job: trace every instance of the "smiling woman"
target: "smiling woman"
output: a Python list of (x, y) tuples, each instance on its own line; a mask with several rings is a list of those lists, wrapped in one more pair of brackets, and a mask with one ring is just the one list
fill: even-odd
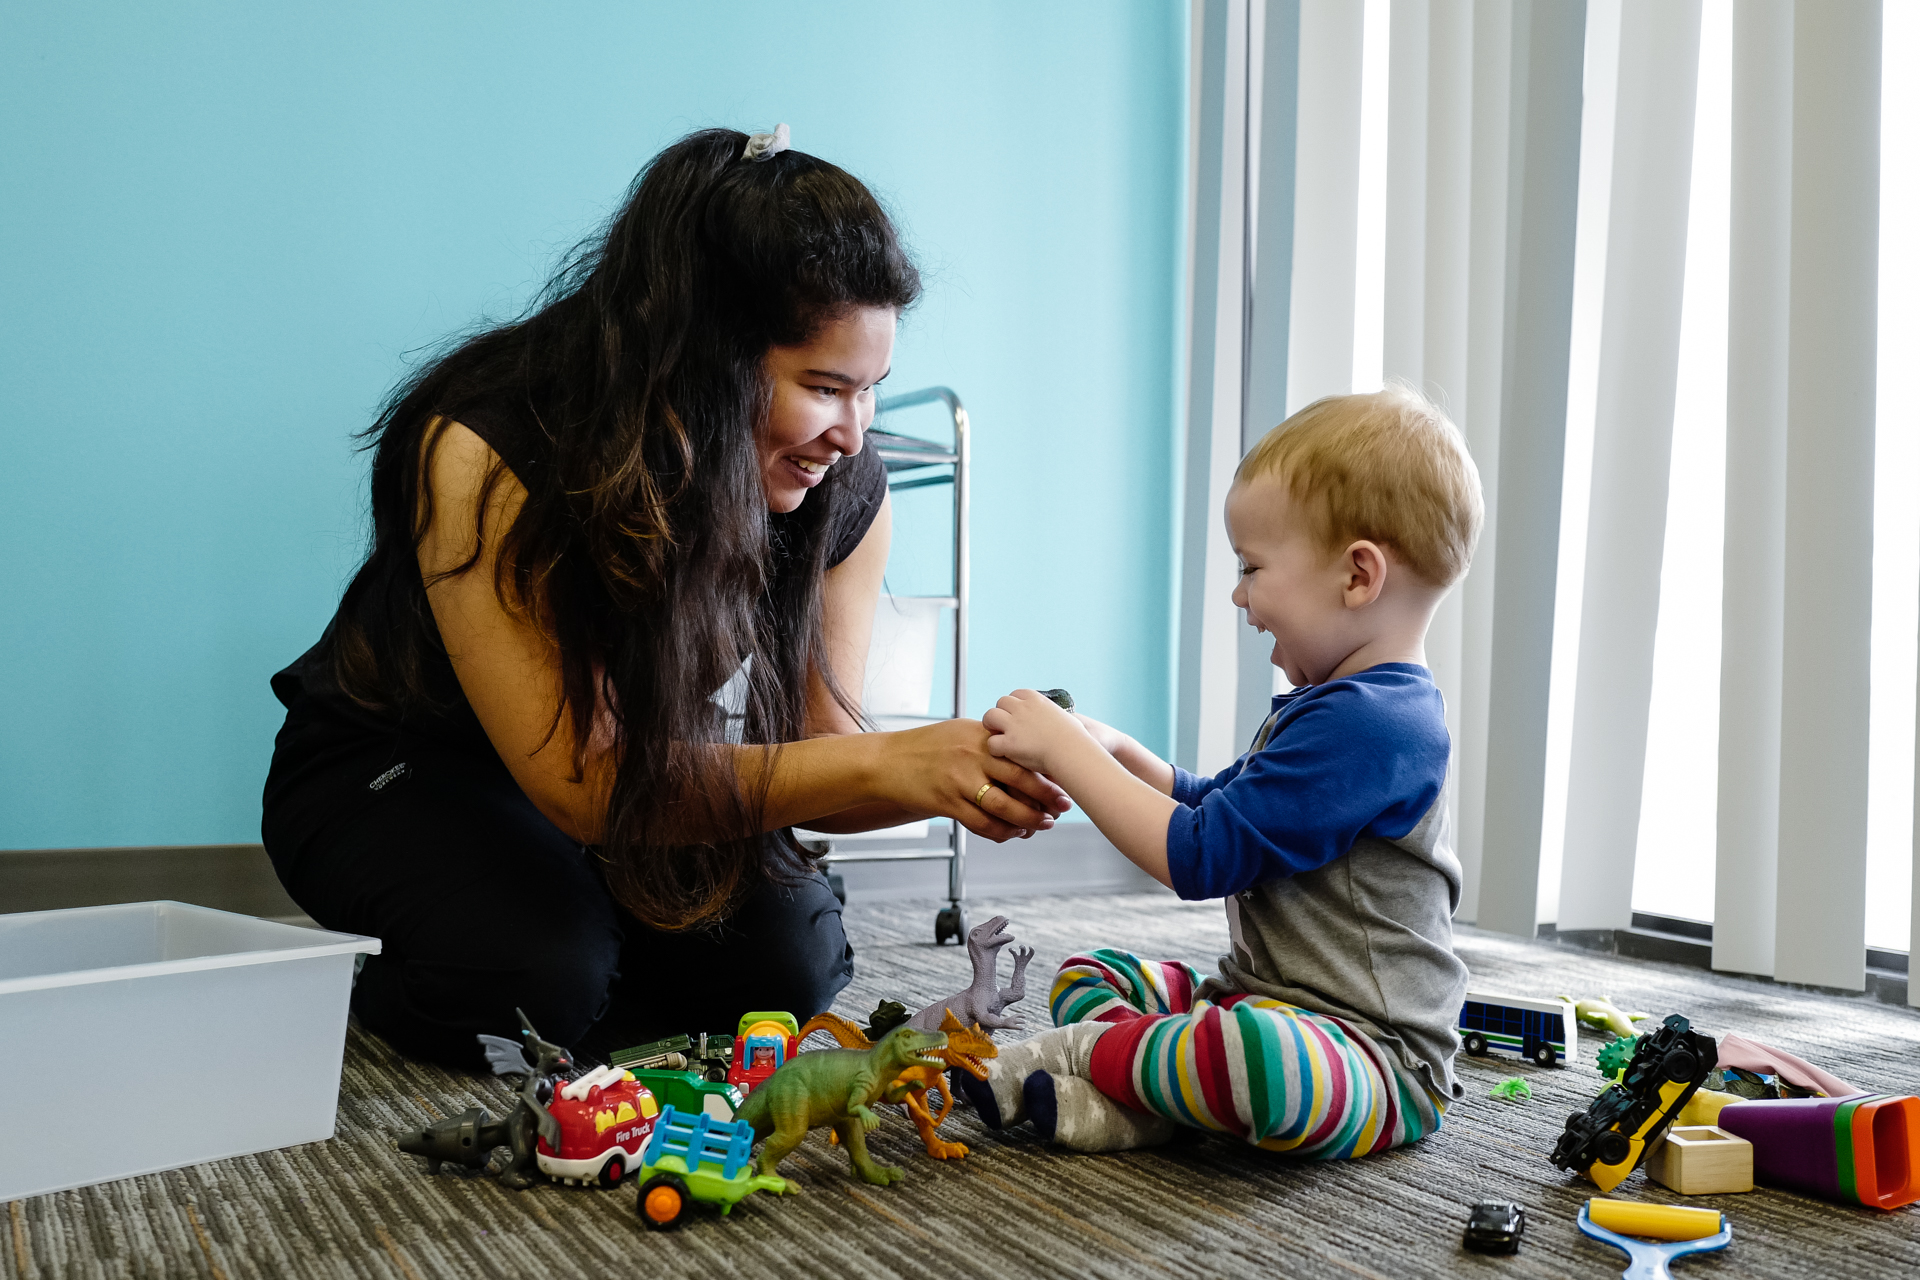
[(897, 313), (889, 307), (859, 306), (827, 323), (808, 344), (773, 347), (764, 362), (772, 399), (762, 456), (764, 485), (770, 510), (783, 513), (797, 509), (808, 490), (822, 483), (833, 463), (860, 452), (862, 435), (874, 415), (874, 386), (886, 377), (894, 341)]
[[(861, 443), (891, 357), (897, 314), (917, 298), (920, 282), (886, 215), (859, 181), (829, 163), (731, 130), (704, 130), (656, 156), (604, 232), (581, 247), (526, 318), (464, 341), (397, 390), (373, 428), (373, 547), (319, 643), (273, 680), (287, 713), (266, 787), (263, 838), (289, 894), (323, 926), (384, 938), (354, 991), (361, 1020), (409, 1053), (477, 1064), (474, 1034), (513, 1025), (515, 1006), (563, 1042), (601, 1025), (626, 1038), (728, 1027), (749, 1007), (819, 1012), (852, 974), (837, 905), (787, 827), (855, 831), (938, 814), (998, 841), (1048, 826), (1066, 801), (1049, 783), (988, 753), (984, 728), (963, 719), (896, 734), (861, 734), (857, 692), (890, 532), (884, 470)], [(729, 744), (714, 692), (744, 672), (744, 741)]]

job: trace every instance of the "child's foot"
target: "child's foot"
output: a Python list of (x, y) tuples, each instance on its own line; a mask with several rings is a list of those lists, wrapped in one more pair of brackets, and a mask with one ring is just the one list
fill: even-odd
[(984, 1082), (965, 1072), (949, 1073), (989, 1128), (999, 1129), (1020, 1123), (1027, 1118), (1022, 1088), (1026, 1079), (1037, 1071), (1085, 1078), (1089, 1073), (1093, 1045), (1111, 1024), (1103, 1023), (1077, 1023), (1040, 1033), (1003, 1050), (987, 1063), (989, 1074)]
[(1078, 1152), (1110, 1152), (1164, 1144), (1174, 1137), (1179, 1127), (1164, 1117), (1138, 1112), (1106, 1097), (1089, 1080), (1035, 1071), (1024, 1083), (1023, 1097), (1026, 1113), (1034, 1128), (1055, 1144)]

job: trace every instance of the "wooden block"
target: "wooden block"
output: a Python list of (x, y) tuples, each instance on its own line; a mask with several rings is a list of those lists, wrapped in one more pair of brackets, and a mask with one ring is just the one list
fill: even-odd
[(1753, 1190), (1753, 1148), (1750, 1142), (1716, 1126), (1674, 1126), (1644, 1163), (1650, 1177), (1681, 1195), (1700, 1195), (1743, 1192)]

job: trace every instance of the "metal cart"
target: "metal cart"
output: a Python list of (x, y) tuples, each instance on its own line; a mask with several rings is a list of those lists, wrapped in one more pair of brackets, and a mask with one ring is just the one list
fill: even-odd
[[(951, 389), (935, 386), (883, 398), (877, 409), (877, 418), (898, 410), (939, 402), (946, 406), (952, 421), (951, 445), (876, 429), (866, 432), (866, 446), (875, 449), (887, 468), (890, 491), (897, 492), (937, 485), (952, 485), (953, 526), (952, 596), (920, 599), (952, 609), (954, 618), (952, 687), (954, 716), (965, 713), (969, 594), (969, 521), (970, 447), (968, 414)], [(945, 847), (928, 846), (926, 840), (862, 842), (851, 849), (829, 837), (817, 837), (833, 886), (845, 897), (839, 876), (831, 874), (832, 865), (844, 863), (945, 860), (948, 864), (948, 905), (937, 913), (935, 924), (936, 943), (963, 942), (970, 928), (965, 907), (965, 862), (967, 831), (959, 822), (947, 819), (949, 830)], [(922, 717), (928, 723), (943, 717)]]

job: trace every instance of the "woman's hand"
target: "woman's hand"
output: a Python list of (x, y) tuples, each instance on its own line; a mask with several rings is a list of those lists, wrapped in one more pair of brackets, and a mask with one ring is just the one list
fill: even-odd
[(987, 729), (980, 721), (956, 719), (889, 734), (884, 787), (891, 801), (912, 812), (954, 818), (973, 833), (999, 843), (1052, 827), (1055, 817), (1073, 807), (1062, 789), (1012, 760), (1000, 758), (989, 750)]
[(1166, 832), (1173, 813), (1181, 807), (1170, 798), (1174, 772), (1128, 737), (1102, 724), (1063, 710), (1034, 690), (1020, 689), (1004, 697), (983, 718), (992, 752), (1058, 781), (1109, 841), (1122, 853), (1165, 886), (1172, 887)]
[(1064, 710), (1034, 690), (1020, 689), (1000, 699), (994, 708), (988, 711), (982, 721), (991, 735), (988, 746), (993, 753), (1044, 775), (1053, 772), (1049, 762), (1057, 760), (1062, 749), (1074, 744), (1084, 744), (1089, 737), (1111, 754), (1111, 749), (1087, 727), (1094, 724), (1116, 738), (1121, 736), (1104, 726)]

